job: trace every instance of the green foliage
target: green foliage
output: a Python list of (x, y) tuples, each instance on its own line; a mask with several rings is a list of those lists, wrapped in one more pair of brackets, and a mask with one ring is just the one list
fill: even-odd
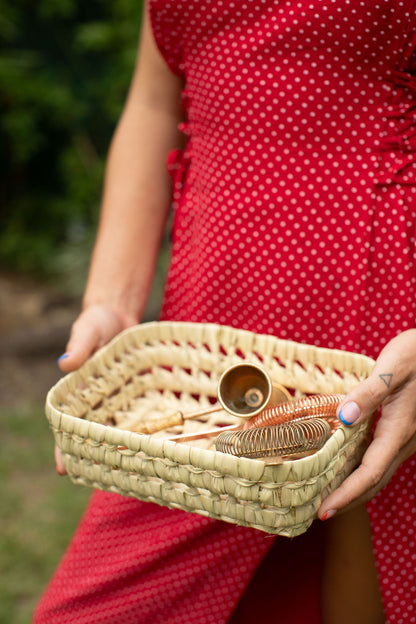
[(0, 265), (17, 270), (54, 274), (61, 252), (79, 245), (89, 246), (97, 219), (105, 155), (124, 100), (135, 61), (141, 14), (141, 0), (92, 0), (85, 2), (69, 0), (0, 0), (0, 119), (0, 157), (2, 165), (0, 176)]

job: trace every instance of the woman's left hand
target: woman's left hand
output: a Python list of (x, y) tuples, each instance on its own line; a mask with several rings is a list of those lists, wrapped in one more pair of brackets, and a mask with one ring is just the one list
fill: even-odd
[(339, 512), (370, 500), (386, 485), (394, 473), (403, 462), (416, 452), (416, 328), (402, 333), (389, 342), (379, 355), (374, 368), (369, 377), (354, 388), (345, 398), (338, 409), (338, 416), (345, 425), (354, 426), (373, 416), (377, 409), (382, 406), (381, 416), (376, 426), (373, 438), (358, 467), (341, 485), (324, 500), (318, 511), (319, 518), (325, 520)]

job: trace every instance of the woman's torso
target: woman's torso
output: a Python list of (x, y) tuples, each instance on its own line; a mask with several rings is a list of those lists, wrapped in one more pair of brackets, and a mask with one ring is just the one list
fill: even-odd
[(170, 155), (176, 198), (172, 258), (163, 313), (165, 318), (228, 324), (319, 345), (357, 350), (374, 355), (389, 338), (414, 323), (416, 178), (415, 147), (416, 81), (412, 74), (416, 36), (415, 3), (393, 0), (373, 2), (336, 0), (286, 1), (200, 2), (152, 0), (150, 7), (155, 37), (170, 67), (185, 80), (183, 100), (187, 121), (181, 126), (187, 137), (186, 150)]

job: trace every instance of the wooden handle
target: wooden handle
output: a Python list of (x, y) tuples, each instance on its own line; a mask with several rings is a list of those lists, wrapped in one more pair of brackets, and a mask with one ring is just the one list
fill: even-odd
[(148, 419), (144, 419), (137, 423), (134, 428), (135, 431), (146, 434), (151, 434), (167, 428), (183, 424), (183, 414), (179, 411), (172, 414), (160, 417), (156, 420)]
[(200, 417), (207, 414), (217, 412), (223, 408), (219, 405), (214, 406), (190, 413), (184, 414), (180, 411), (175, 412), (166, 416), (162, 416), (155, 420), (149, 419), (143, 419), (136, 423), (134, 430), (141, 433), (150, 434), (172, 427), (183, 424), (185, 420)]

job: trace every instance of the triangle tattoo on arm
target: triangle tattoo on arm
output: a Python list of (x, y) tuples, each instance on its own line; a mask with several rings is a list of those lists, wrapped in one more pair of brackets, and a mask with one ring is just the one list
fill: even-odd
[(379, 377), (384, 382), (388, 389), (389, 388), (390, 388), (393, 376), (393, 374), (380, 374)]

